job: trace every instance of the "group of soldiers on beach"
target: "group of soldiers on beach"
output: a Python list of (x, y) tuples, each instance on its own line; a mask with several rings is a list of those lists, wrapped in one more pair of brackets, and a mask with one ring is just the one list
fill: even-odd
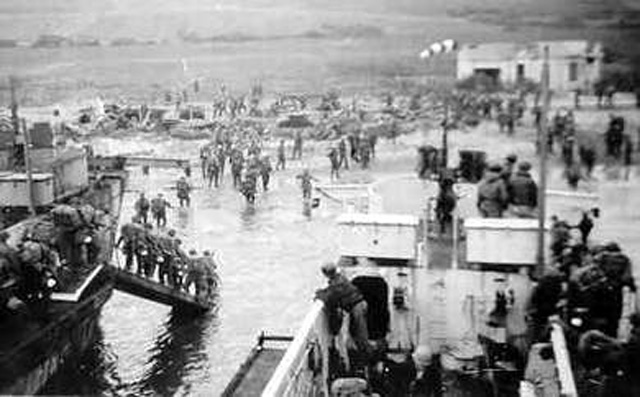
[(135, 216), (132, 222), (122, 226), (117, 246), (121, 249), (125, 257), (124, 270), (129, 271), (163, 285), (167, 285), (179, 291), (191, 293), (193, 284), (193, 294), (199, 299), (208, 300), (215, 294), (218, 283), (217, 266), (211, 252), (207, 250), (203, 251), (202, 256), (198, 256), (196, 250), (190, 250), (188, 254), (181, 248), (182, 242), (176, 235), (176, 230), (153, 229), (152, 225), (148, 223), (140, 223), (141, 219)]
[(372, 160), (375, 159), (375, 153), (378, 137), (377, 132), (371, 131), (366, 133), (357, 131), (350, 133), (345, 137), (338, 130), (338, 135), (341, 136), (337, 144), (332, 144), (327, 155), (330, 161), (330, 167), (331, 171), (330, 176), (332, 180), (340, 178), (340, 169), (349, 170), (349, 160), (352, 164), (358, 163), (362, 169), (368, 169)]

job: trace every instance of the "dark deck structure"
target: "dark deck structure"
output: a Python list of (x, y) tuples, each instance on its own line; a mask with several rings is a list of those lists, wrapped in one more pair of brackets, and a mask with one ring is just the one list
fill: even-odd
[(171, 306), (182, 311), (201, 312), (209, 311), (213, 306), (213, 301), (198, 299), (193, 295), (177, 290), (170, 286), (164, 285), (122, 269), (111, 267), (114, 276), (116, 289), (136, 296), (162, 304)]

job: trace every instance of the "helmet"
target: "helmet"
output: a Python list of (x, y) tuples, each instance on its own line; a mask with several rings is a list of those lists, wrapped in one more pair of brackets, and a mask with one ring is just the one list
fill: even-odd
[(520, 163), (518, 167), (519, 170), (522, 171), (528, 171), (532, 169), (531, 163), (525, 161), (521, 163)]
[(321, 269), (322, 273), (327, 277), (331, 278), (335, 276), (337, 273), (337, 267), (335, 263), (331, 262), (326, 262), (322, 265)]
[(496, 163), (493, 163), (489, 165), (488, 170), (494, 172), (502, 172), (502, 167), (500, 164)]

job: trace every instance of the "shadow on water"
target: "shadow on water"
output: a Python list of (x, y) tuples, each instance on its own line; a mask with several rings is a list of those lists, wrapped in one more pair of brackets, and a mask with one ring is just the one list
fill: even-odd
[(243, 228), (248, 229), (253, 229), (256, 225), (256, 214), (257, 212), (255, 204), (249, 204), (247, 203), (244, 207), (240, 213), (241, 220)]
[(117, 357), (113, 355), (111, 347), (105, 341), (101, 327), (96, 326), (95, 339), (92, 345), (81, 355), (71, 355), (67, 360), (64, 365), (39, 393), (45, 395), (53, 394), (80, 395), (100, 395), (106, 390), (118, 390), (124, 385), (117, 371)]
[(188, 207), (185, 208), (179, 207), (177, 209), (177, 217), (176, 219), (177, 221), (174, 227), (176, 228), (185, 230), (189, 228), (190, 224), (190, 217), (191, 209)]
[(200, 373), (206, 370), (206, 366), (210, 359), (206, 352), (206, 335), (218, 328), (216, 324), (218, 305), (212, 311), (198, 317), (186, 315), (173, 310), (164, 325), (164, 329), (158, 335), (153, 345), (148, 352), (150, 356), (145, 365), (148, 369), (138, 383), (136, 388), (140, 394), (151, 395), (164, 395), (189, 394), (191, 382), (185, 382), (185, 377)]

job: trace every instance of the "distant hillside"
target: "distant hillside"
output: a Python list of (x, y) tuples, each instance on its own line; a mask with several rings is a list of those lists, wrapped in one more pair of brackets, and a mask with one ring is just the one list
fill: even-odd
[[(584, 39), (601, 40), (627, 58), (640, 58), (638, 19), (640, 0), (143, 0), (0, 0), (0, 44), (10, 47), (18, 42), (23, 46), (45, 36), (44, 49), (1, 48), (0, 76), (17, 75), (28, 82), (23, 103), (48, 104), (70, 99), (80, 100), (97, 96), (151, 100), (164, 97), (164, 92), (184, 83), (185, 79), (201, 75), (203, 92), (213, 92), (221, 81), (237, 90), (247, 90), (250, 82), (259, 79), (265, 83), (265, 89), (278, 92), (318, 92), (334, 87), (353, 92), (396, 89), (404, 82), (428, 83), (454, 77), (455, 54), (424, 60), (416, 56), (432, 41), (453, 38), (461, 42)], [(52, 44), (60, 37), (64, 39), (63, 47)], [(182, 58), (188, 61), (188, 73), (183, 67)]]
[(636, 0), (538, 0), (534, 1), (522, 0), (486, 0), (465, 5), (463, 0), (451, 0), (458, 5), (452, 6), (448, 12), (450, 16), (462, 18), (483, 23), (503, 26), (506, 30), (513, 31), (524, 29), (538, 30), (543, 35), (543, 29), (561, 29), (572, 32), (574, 36), (604, 41), (607, 47), (627, 59), (640, 65), (640, 46), (636, 45), (640, 38), (640, 1)]

